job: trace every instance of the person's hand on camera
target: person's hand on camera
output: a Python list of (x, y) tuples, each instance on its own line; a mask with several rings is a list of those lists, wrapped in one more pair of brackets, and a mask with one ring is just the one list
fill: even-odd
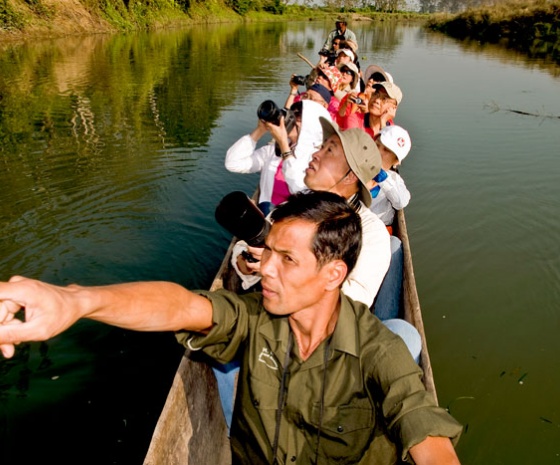
[(290, 78), (289, 84), (290, 86), (290, 94), (295, 95), (297, 95), (299, 88), (299, 84), (293, 79), (297, 76), (296, 74), (292, 74)]
[(265, 122), (259, 119), (257, 125), (257, 127), (251, 132), (250, 137), (251, 137), (253, 141), (258, 142), (262, 136), (268, 132), (268, 130)]
[(290, 150), (290, 144), (287, 132), (285, 125), (285, 119), (283, 115), (280, 119), (280, 124), (276, 125), (272, 123), (265, 123), (266, 126), (271, 135), (278, 145), (282, 153)]
[(253, 258), (254, 262), (249, 261), (245, 258), (243, 254), (240, 254), (237, 259), (237, 264), (239, 269), (243, 274), (248, 275), (255, 275), (260, 273), (260, 267), (262, 255), (264, 248), (258, 247), (254, 247), (248, 246), (247, 251)]
[(396, 115), (396, 111), (397, 109), (396, 105), (392, 104), (388, 105), (383, 114), (381, 118), (382, 127), (385, 127), (387, 122), (394, 119)]

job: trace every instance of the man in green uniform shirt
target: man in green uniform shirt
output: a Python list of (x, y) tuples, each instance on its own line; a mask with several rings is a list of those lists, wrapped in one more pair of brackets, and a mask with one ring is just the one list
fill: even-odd
[[(228, 362), (241, 350), (242, 363), (231, 435), (233, 463), (338, 463), (392, 464), (404, 459), (420, 464), (459, 464), (450, 438), (457, 439), (461, 431), (460, 425), (446, 412), (437, 406), (421, 382), (421, 373), (401, 339), (383, 326), (365, 305), (353, 301), (340, 292), (341, 285), (354, 265), (361, 246), (361, 227), (359, 217), (343, 198), (328, 192), (299, 193), (274, 210), (261, 266), (263, 292), (241, 296), (228, 292), (192, 292), (174, 283), (148, 282), (95, 287), (70, 286), (60, 287), (21, 277), (0, 284), (0, 347), (5, 357), (12, 357), (17, 342), (45, 340), (58, 334), (83, 317), (125, 328), (146, 331), (177, 331), (178, 339), (194, 350), (203, 350), (221, 362)], [(20, 322), (13, 317), (24, 306), (26, 310), (26, 322)]]

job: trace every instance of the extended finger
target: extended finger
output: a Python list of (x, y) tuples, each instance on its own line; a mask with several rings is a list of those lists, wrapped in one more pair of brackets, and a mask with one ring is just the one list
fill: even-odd
[(23, 322), (15, 318), (0, 325), (0, 346), (11, 345), (17, 345), (22, 342), (37, 341), (41, 341), (47, 339), (49, 335), (44, 328), (34, 321), (30, 322)]
[[(19, 344), (19, 341), (15, 341), (15, 342), (7, 344), (0, 344), (0, 350), (5, 358), (12, 358), (15, 353), (15, 345)], [(8, 322), (4, 324), (6, 325), (18, 325), (23, 323), (19, 320), (15, 319)]]
[(5, 358), (12, 358), (15, 353), (15, 346), (12, 344), (2, 344), (4, 345), (0, 345), (0, 350)]
[(5, 323), (13, 319), (15, 314), (23, 307), (17, 303), (10, 300), (2, 300), (0, 303), (0, 324)]

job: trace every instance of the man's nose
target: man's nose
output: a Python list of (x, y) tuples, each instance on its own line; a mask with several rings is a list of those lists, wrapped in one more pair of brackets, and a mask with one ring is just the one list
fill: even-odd
[(271, 256), (271, 254), (263, 254), (262, 258), (261, 259), (261, 264), (260, 271), (262, 276), (272, 277), (276, 276), (275, 275), (274, 259)]

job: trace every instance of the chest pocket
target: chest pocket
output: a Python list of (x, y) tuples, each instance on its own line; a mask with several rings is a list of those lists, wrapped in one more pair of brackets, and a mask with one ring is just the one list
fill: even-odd
[[(319, 446), (319, 459), (328, 456), (330, 460), (338, 464), (356, 463), (360, 459), (372, 440), (375, 427), (375, 419), (374, 410), (368, 399), (354, 402), (348, 405), (344, 405), (324, 409), (321, 430), (321, 438)], [(316, 403), (313, 407), (313, 422), (315, 427), (319, 428), (320, 416), (320, 404)]]

